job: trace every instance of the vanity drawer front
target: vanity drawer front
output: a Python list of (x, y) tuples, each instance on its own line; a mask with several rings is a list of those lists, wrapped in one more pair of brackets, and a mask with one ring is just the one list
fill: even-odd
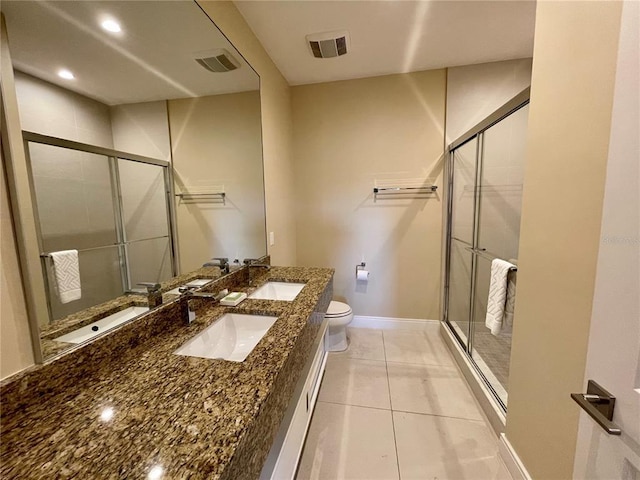
[(323, 339), (319, 343), (316, 351), (302, 391), (298, 399), (294, 413), (288, 428), (287, 433), (271, 476), (271, 480), (285, 480), (294, 478), (316, 401), (326, 362), (327, 353), (325, 349), (326, 324), (322, 335)]

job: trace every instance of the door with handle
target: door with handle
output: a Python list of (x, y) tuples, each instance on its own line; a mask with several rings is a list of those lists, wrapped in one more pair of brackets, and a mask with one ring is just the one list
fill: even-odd
[[(573, 475), (575, 479), (622, 480), (640, 479), (640, 220), (640, 142), (638, 136), (640, 121), (638, 107), (640, 100), (637, 86), (640, 82), (640, 44), (639, 33), (640, 3), (626, 0), (623, 7), (617, 71), (602, 219), (601, 237), (587, 358), (583, 396), (585, 411), (581, 411)], [(586, 385), (590, 378), (615, 398), (610, 423), (604, 422), (589, 407), (600, 406), (606, 414), (606, 395)]]

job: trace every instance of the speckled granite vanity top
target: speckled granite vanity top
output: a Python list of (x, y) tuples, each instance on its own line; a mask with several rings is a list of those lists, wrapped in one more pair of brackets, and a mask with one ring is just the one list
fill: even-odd
[[(237, 307), (203, 306), (193, 324), (186, 325), (180, 321), (180, 301), (174, 301), (127, 324), (115, 331), (42, 366), (37, 366), (1, 383), (2, 431), (0, 477), (8, 478), (146, 479), (152, 472), (162, 474), (157, 478), (257, 479), (319, 328), (331, 297), (333, 269), (273, 267), (256, 278), (257, 287), (268, 280), (304, 282), (306, 286), (293, 302), (246, 300)], [(280, 317), (243, 363), (179, 356), (172, 352), (228, 311), (276, 315)], [(215, 291), (226, 287), (239, 288), (234, 282), (246, 281), (246, 269), (210, 284), (204, 290)]]

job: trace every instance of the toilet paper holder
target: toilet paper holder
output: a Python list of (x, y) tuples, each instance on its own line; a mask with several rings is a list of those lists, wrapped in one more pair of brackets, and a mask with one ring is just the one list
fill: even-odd
[(356, 279), (358, 275), (358, 271), (362, 270), (366, 267), (366, 263), (364, 262), (359, 263), (361, 264), (357, 264), (355, 268), (356, 270), (355, 275), (356, 273)]

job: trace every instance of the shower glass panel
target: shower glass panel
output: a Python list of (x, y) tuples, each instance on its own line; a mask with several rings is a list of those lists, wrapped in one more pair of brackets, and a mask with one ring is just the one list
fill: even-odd
[(173, 276), (170, 239), (166, 238), (156, 238), (147, 240), (133, 241), (127, 244), (127, 250), (130, 284), (134, 287), (141, 282), (160, 282), (168, 279)]
[(502, 408), (506, 410), (508, 395), (509, 368), (511, 345), (511, 325), (504, 323), (502, 329), (494, 335), (485, 325), (492, 264), (493, 259), (502, 259), (517, 265), (528, 110), (528, 99), (505, 105), (499, 121), (489, 120), (466, 138), (458, 140), (449, 158), (449, 228), (445, 319)]
[(127, 241), (139, 240), (160, 237), (169, 237), (168, 219), (168, 209), (165, 188), (164, 167), (122, 159), (118, 160), (124, 226)]
[[(117, 158), (118, 152), (98, 147), (25, 132), (25, 142), (33, 185), (33, 198), (36, 209), (39, 247), (50, 322), (114, 299), (129, 290), (139, 282), (161, 282), (174, 276), (174, 264), (170, 207), (170, 187), (168, 167), (161, 166), (162, 161), (140, 157), (135, 159)], [(81, 298), (65, 304), (61, 303), (57, 292), (51, 253), (62, 250), (77, 250), (81, 285)]]
[(84, 249), (117, 243), (116, 218), (112, 199), (114, 186), (110, 175), (109, 158), (106, 156), (43, 144), (30, 143), (29, 151), (42, 244), (42, 248), (47, 252), (76, 248)]
[(474, 307), (473, 311), (471, 356), (481, 370), (489, 385), (501, 402), (506, 406), (508, 398), (508, 385), (511, 343), (511, 333), (503, 330), (499, 334), (494, 336), (485, 326), (490, 279), (491, 265), (491, 260), (485, 257), (476, 256)]
[(483, 134), (478, 191), (477, 242), (478, 247), (486, 256), (476, 256), (475, 289), (472, 352), (472, 357), (481, 368), (489, 383), (503, 403), (507, 404), (508, 380), (511, 344), (511, 325), (506, 325), (494, 336), (485, 326), (485, 319), (490, 279), (491, 258), (498, 258), (517, 264), (521, 212), (528, 111), (527, 105), (486, 130)]
[(166, 193), (166, 186), (163, 167), (151, 164), (141, 163), (124, 159), (118, 159), (118, 168), (120, 183), (121, 199), (128, 270), (127, 275), (129, 288), (135, 288), (139, 282), (153, 282), (157, 283), (167, 280), (173, 276), (170, 235), (168, 218), (169, 214)]
[(528, 112), (528, 105), (520, 109), (485, 131), (483, 135), (483, 145), (479, 192), (478, 246), (503, 259), (517, 259), (520, 228), (521, 211)]
[(448, 314), (448, 318), (460, 340), (466, 345), (469, 337), (469, 327), (471, 288), (472, 256), (469, 249), (472, 245), (473, 239), (475, 197), (474, 188), (476, 173), (476, 159), (478, 142), (476, 137), (454, 151), (452, 166), (453, 172), (452, 192), (453, 198), (452, 207), (450, 272)]
[(48, 295), (51, 319), (55, 320), (89, 307), (112, 299), (123, 291), (120, 253), (117, 247), (117, 227), (113, 198), (114, 187), (110, 173), (110, 159), (106, 156), (44, 144), (30, 143), (29, 151), (42, 252), (46, 253), (72, 249), (79, 250), (79, 263), (83, 290), (81, 299), (67, 304), (61, 303), (56, 291), (51, 257), (42, 256), (43, 271)]

